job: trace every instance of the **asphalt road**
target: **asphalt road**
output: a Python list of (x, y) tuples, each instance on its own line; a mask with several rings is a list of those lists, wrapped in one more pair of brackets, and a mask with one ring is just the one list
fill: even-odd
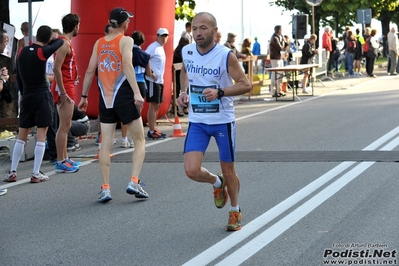
[[(243, 230), (233, 233), (224, 231), (228, 216), (228, 206), (221, 210), (214, 208), (212, 186), (190, 181), (184, 174), (181, 152), (185, 138), (170, 138), (147, 142), (147, 152), (141, 178), (150, 196), (149, 200), (138, 200), (125, 192), (131, 168), (129, 161), (132, 149), (115, 148), (111, 166), (111, 189), (113, 200), (106, 205), (96, 202), (101, 183), (100, 173), (97, 161), (90, 159), (97, 151), (91, 140), (81, 141), (83, 149), (70, 155), (82, 158), (83, 165), (76, 174), (54, 174), (52, 164), (44, 163), (43, 170), (50, 175), (50, 181), (38, 184), (28, 184), (32, 161), (20, 162), (18, 174), (19, 182), (12, 184), (1, 184), (0, 188), (8, 188), (8, 193), (0, 198), (0, 265), (238, 265), (331, 265), (333, 260), (342, 261), (341, 265), (398, 265), (397, 252), (399, 245), (398, 211), (399, 187), (397, 156), (399, 141), (398, 104), (398, 77), (382, 76), (378, 78), (341, 78), (333, 82), (317, 83), (315, 96), (300, 96), (301, 101), (268, 101), (271, 96), (242, 97), (236, 101), (237, 121), (237, 172), (241, 179), (240, 205), (243, 215)], [(205, 157), (204, 166), (214, 173), (220, 170), (213, 140)], [(170, 135), (173, 129), (169, 122), (159, 119), (159, 127)], [(0, 166), (5, 171), (9, 166), (9, 161), (2, 160)], [(186, 118), (181, 118), (181, 126), (186, 129)]]

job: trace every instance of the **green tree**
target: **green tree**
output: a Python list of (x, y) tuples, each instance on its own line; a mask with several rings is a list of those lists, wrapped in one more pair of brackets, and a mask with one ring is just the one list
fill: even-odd
[(178, 20), (188, 20), (190, 23), (195, 15), (194, 9), (195, 9), (196, 4), (194, 0), (178, 0), (177, 2), (176, 0), (175, 15), (175, 19)]
[[(351, 0), (323, 0), (322, 4), (315, 7), (315, 21), (319, 21), (323, 25), (329, 25), (335, 30), (336, 34), (343, 32), (344, 27), (353, 23), (357, 23), (357, 9), (372, 9), (372, 14), (373, 18), (380, 19), (382, 26), (382, 34), (386, 34), (389, 30), (389, 22), (397, 15), (397, 9), (399, 5), (399, 0), (359, 0), (355, 1)], [(307, 14), (311, 17), (312, 7), (303, 0), (276, 0), (270, 4), (285, 8), (287, 10), (298, 10), (300, 13)], [(319, 22), (315, 24), (316, 32), (319, 31), (318, 26)]]

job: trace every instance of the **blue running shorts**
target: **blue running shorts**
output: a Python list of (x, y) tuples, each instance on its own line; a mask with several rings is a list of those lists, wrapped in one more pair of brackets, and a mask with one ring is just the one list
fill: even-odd
[(227, 162), (234, 162), (235, 158), (236, 136), (236, 131), (235, 122), (230, 122), (232, 123), (209, 125), (201, 123), (189, 123), (188, 130), (186, 136), (184, 148), (184, 153), (191, 152), (201, 152), (204, 154), (209, 144), (211, 137), (214, 137), (218, 147), (219, 153), (219, 157), (220, 161)]

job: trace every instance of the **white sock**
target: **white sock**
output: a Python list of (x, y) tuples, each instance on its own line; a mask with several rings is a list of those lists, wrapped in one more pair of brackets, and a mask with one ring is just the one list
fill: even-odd
[(239, 205), (238, 205), (234, 207), (232, 206), (230, 206), (229, 211), (239, 211)]
[(220, 188), (222, 185), (221, 179), (216, 175), (215, 174), (216, 180), (216, 181), (213, 185), (213, 187), (218, 188)]
[(128, 141), (127, 136), (126, 137), (122, 137), (122, 141), (127, 142)]
[(45, 142), (36, 142), (36, 144), (34, 152), (34, 159), (33, 174), (38, 174), (43, 160), (43, 158), (45, 151)]
[(17, 140), (15, 143), (13, 151), (11, 167), (10, 171), (16, 171), (17, 167), (21, 157), (24, 150), (25, 141), (24, 141), (17, 139)]

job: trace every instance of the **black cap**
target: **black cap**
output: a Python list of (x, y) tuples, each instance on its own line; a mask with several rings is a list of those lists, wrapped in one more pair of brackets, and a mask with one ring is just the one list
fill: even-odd
[(129, 12), (123, 8), (119, 7), (117, 7), (112, 10), (110, 14), (109, 21), (114, 24), (118, 24), (118, 25), (124, 22), (129, 18), (133, 17), (133, 13)]

